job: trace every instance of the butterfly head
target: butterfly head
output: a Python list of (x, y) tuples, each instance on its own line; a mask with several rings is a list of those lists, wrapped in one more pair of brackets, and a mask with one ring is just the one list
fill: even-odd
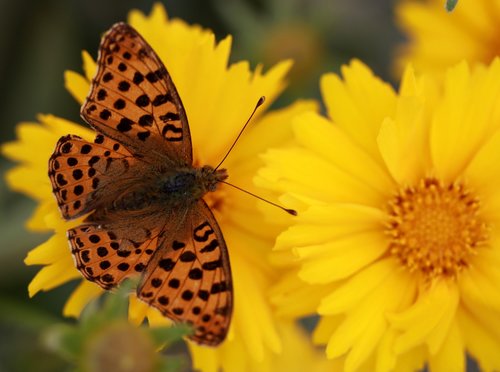
[(217, 188), (217, 184), (227, 179), (228, 178), (228, 174), (226, 169), (219, 169), (215, 170), (213, 167), (206, 165), (201, 168), (200, 173), (203, 185), (205, 186), (206, 191), (214, 192)]

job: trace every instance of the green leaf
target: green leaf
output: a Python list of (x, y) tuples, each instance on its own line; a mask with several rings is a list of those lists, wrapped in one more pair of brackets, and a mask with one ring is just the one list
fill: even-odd
[(447, 0), (446, 3), (446, 9), (448, 12), (452, 12), (457, 4), (458, 2), (458, 0)]
[(57, 324), (47, 329), (42, 335), (42, 342), (48, 349), (54, 352), (66, 360), (73, 361), (77, 359), (81, 353), (82, 345), (82, 336), (79, 329), (77, 327), (64, 324)]
[(169, 355), (162, 358), (159, 364), (158, 368), (158, 372), (174, 372), (183, 371), (187, 370), (188, 362), (187, 357), (180, 355)]
[(181, 341), (183, 337), (190, 335), (193, 331), (192, 327), (186, 324), (180, 324), (172, 326), (167, 327), (149, 328), (148, 332), (157, 346), (162, 346), (167, 347), (176, 342)]
[(113, 292), (108, 292), (100, 314), (103, 320), (126, 319), (128, 311), (128, 296), (131, 290), (131, 285), (130, 281), (125, 281), (117, 290)]
[(22, 327), (26, 329), (43, 329), (59, 321), (60, 319), (41, 309), (37, 309), (30, 304), (16, 300), (14, 300), (0, 296), (0, 321)]
[(88, 333), (101, 328), (103, 326), (118, 320), (126, 320), (128, 317), (128, 303), (129, 295), (136, 284), (133, 280), (126, 280), (117, 290), (107, 292), (104, 298), (98, 298), (88, 304), (80, 318), (81, 322), (81, 326), (84, 331)]

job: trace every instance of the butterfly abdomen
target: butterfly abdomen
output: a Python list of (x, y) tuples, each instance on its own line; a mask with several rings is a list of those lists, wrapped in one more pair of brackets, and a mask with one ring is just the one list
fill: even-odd
[(157, 202), (159, 198), (157, 192), (153, 189), (149, 189), (142, 190), (134, 190), (126, 193), (120, 196), (115, 199), (112, 206), (111, 211), (134, 211), (143, 210), (149, 207)]

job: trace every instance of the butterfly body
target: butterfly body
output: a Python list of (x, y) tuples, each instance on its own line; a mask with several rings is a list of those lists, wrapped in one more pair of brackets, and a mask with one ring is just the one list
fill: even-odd
[(184, 198), (197, 200), (210, 191), (215, 191), (218, 183), (224, 180), (228, 177), (225, 169), (215, 171), (211, 166), (205, 166), (201, 168), (186, 168), (177, 170), (176, 172), (160, 179), (160, 188), (166, 199), (171, 200), (175, 203), (175, 201)]
[(158, 173), (155, 179), (148, 182), (139, 189), (135, 189), (127, 190), (124, 194), (119, 196), (112, 204), (112, 209), (108, 212), (133, 211), (138, 211), (152, 208), (156, 208), (162, 210), (168, 210), (174, 208), (188, 208), (199, 200), (208, 192), (216, 192), (217, 184), (228, 177), (225, 169), (221, 169), (216, 171), (210, 166), (205, 166), (201, 168), (187, 167), (176, 169), (171, 169), (166, 172)]
[(194, 166), (189, 125), (182, 102), (167, 70), (149, 44), (130, 26), (120, 23), (113, 26), (103, 37), (99, 51), (97, 72), (92, 82), (89, 94), (81, 109), (82, 118), (98, 132), (92, 143), (72, 134), (62, 137), (49, 161), (49, 176), (62, 217), (69, 220), (86, 215), (83, 224), (69, 230), (67, 234), (76, 267), (85, 278), (105, 289), (111, 289), (127, 278), (137, 276), (141, 277), (136, 296), (174, 321), (193, 324), (194, 333), (189, 337), (200, 344), (216, 346), (226, 337), (232, 315), (233, 297), (231, 272), (226, 244), (213, 213), (203, 199), (205, 193), (216, 191), (218, 184), (227, 178), (226, 170)]

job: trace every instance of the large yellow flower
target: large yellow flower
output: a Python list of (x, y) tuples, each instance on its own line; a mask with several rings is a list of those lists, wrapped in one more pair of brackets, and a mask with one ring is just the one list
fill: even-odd
[[(162, 6), (157, 5), (148, 17), (137, 11), (131, 11), (129, 22), (152, 46), (166, 65), (181, 96), (189, 119), (195, 162), (216, 165), (229, 147), (260, 96), (265, 95), (270, 103), (279, 94), (284, 85), (283, 78), (290, 66), (289, 62), (281, 62), (264, 74), (260, 66), (252, 73), (247, 62), (240, 62), (227, 67), (231, 43), (230, 36), (217, 44), (211, 32), (175, 19), (169, 20)], [(297, 366), (317, 363), (317, 357), (313, 350), (308, 350), (304, 359), (297, 350), (309, 347), (299, 331), (293, 324), (277, 322), (266, 296), (267, 288), (278, 278), (267, 262), (267, 253), (272, 247), (275, 231), (264, 222), (257, 200), (226, 186), (216, 193), (219, 200), (215, 212), (229, 247), (234, 280), (235, 306), (232, 326), (227, 340), (217, 349), (190, 345), (195, 367), (208, 371), (215, 371), (222, 367), (228, 370), (273, 370), (282, 363), (281, 355), (287, 355), (287, 363), (293, 363)], [(82, 279), (73, 264), (65, 233), (70, 223), (63, 221), (58, 210), (47, 175), (47, 163), (58, 139), (65, 134), (75, 134), (91, 141), (94, 133), (88, 128), (51, 115), (44, 115), (39, 118), (40, 123), (23, 123), (18, 126), (18, 141), (2, 146), (4, 154), (20, 163), (6, 175), (11, 188), (32, 196), (39, 204), (27, 227), (34, 230), (53, 231), (54, 235), (46, 242), (30, 252), (26, 260), (27, 265), (44, 265), (29, 285), (30, 297), (41, 291), (46, 291), (74, 279)], [(252, 176), (261, 164), (257, 154), (269, 146), (276, 145), (292, 138), (288, 123), (295, 114), (314, 109), (315, 103), (299, 102), (289, 107), (266, 115), (259, 115), (266, 109), (260, 109), (257, 118), (225, 163), (232, 183), (252, 191)], [(80, 104), (84, 101), (96, 69), (95, 62), (87, 53), (83, 53), (85, 76), (72, 72), (66, 72), (66, 87)], [(68, 316), (78, 316), (87, 302), (103, 293), (98, 285), (82, 280), (67, 302), (63, 313)], [(131, 297), (130, 318), (139, 324), (146, 316), (152, 325), (165, 322), (158, 312)]]
[(312, 113), (301, 114), (293, 122), (296, 144), (285, 148), (269, 150), (265, 156), (266, 165), (259, 174), (259, 183), (283, 194), (282, 201), (299, 211), (296, 222), (279, 236), (275, 247), (278, 263), (289, 267), (289, 273), (274, 289), (273, 297), (281, 314), (294, 317), (316, 312), (322, 316), (314, 334), (316, 343), (325, 344), (328, 358), (343, 361), (345, 370), (406, 371), (420, 369), (427, 362), (432, 371), (461, 371), (465, 370), (466, 352), (476, 359), (484, 370), (500, 370), (500, 125), (500, 60), (495, 60), (491, 66), (471, 70), (465, 62), (449, 69), (442, 79), (416, 75), (411, 68), (407, 68), (398, 92), (375, 77), (367, 67), (356, 61), (342, 69), (343, 79), (329, 73), (320, 80), (328, 117)]
[(498, 36), (500, 32), (500, 0), (492, 0), (459, 1), (453, 12), (447, 12), (444, 5), (445, 0), (426, 0), (422, 1), (410, 0), (403, 0), (396, 8), (397, 20), (409, 39), (399, 50), (399, 57), (397, 61), (397, 70), (401, 71), (409, 60), (413, 62), (417, 70), (431, 72), (442, 72), (450, 66), (465, 60), (472, 62), (490, 63), (494, 57), (500, 54), (500, 42)]

